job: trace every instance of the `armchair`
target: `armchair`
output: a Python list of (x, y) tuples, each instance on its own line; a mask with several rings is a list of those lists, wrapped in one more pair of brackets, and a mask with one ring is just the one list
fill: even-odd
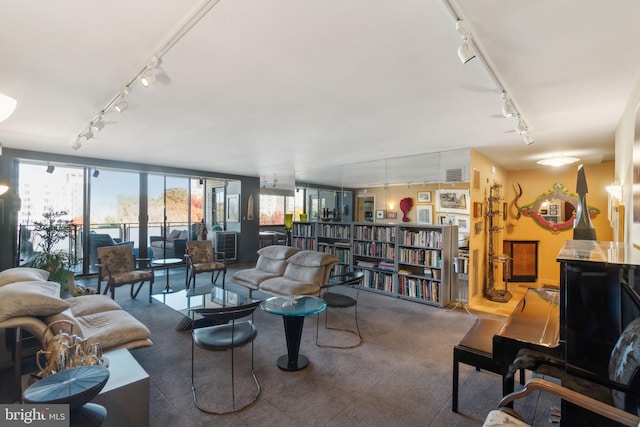
[[(139, 262), (149, 262), (149, 259), (135, 259), (132, 248), (126, 244), (122, 246), (104, 247), (98, 248), (99, 262), (98, 266), (99, 268), (97, 293), (100, 293), (102, 281), (106, 281), (105, 295), (110, 288), (112, 300), (115, 298), (115, 288), (123, 285), (130, 284), (131, 288), (130, 292), (131, 298), (135, 299), (145, 281), (149, 281), (149, 301), (151, 304), (152, 294), (152, 288), (154, 281), (154, 273), (151, 268), (143, 269), (139, 269)], [(138, 288), (134, 290), (135, 286), (139, 282)]]
[(129, 245), (133, 248), (134, 242), (132, 241), (127, 241), (123, 242), (113, 238), (108, 234), (90, 232), (89, 235), (89, 250), (90, 268), (95, 267), (98, 262), (98, 255), (97, 248), (110, 246)]

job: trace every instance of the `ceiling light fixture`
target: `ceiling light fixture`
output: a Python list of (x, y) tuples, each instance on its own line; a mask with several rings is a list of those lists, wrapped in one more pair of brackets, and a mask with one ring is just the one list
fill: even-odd
[(0, 182), (0, 195), (2, 195), (8, 191), (9, 190), (9, 186), (6, 183)]
[(47, 173), (52, 174), (54, 171), (55, 170), (55, 166), (51, 165), (48, 165), (48, 166), (46, 170)]
[(462, 63), (465, 64), (477, 56), (470, 42), (470, 35), (465, 26), (462, 20), (456, 20), (456, 29), (462, 39), (462, 41), (457, 51), (458, 56)]
[(503, 106), (502, 111), (503, 117), (508, 118), (513, 116), (517, 114), (517, 112), (514, 107), (506, 92), (502, 91)]
[(552, 166), (557, 167), (566, 165), (574, 163), (579, 161), (579, 158), (571, 157), (559, 156), (555, 157), (544, 159), (537, 161), (537, 164), (548, 166)]
[(86, 138), (84, 139), (88, 140), (94, 137), (93, 132), (91, 127), (89, 127), (79, 136)]
[(15, 110), (17, 105), (17, 101), (11, 97), (0, 93), (0, 122), (2, 122), (12, 115)]
[(513, 99), (509, 96), (505, 86), (483, 55), (482, 50), (475, 42), (476, 38), (472, 34), (466, 26), (461, 16), (455, 9), (450, 0), (442, 0), (456, 22), (456, 30), (462, 39), (462, 43), (458, 48), (458, 55), (461, 61), (465, 63), (477, 56), (495, 83), (502, 96), (503, 102), (502, 113), (505, 118), (510, 117), (517, 117), (520, 122), (515, 126), (518, 133), (523, 136), (524, 142), (528, 145), (532, 144), (534, 140), (531, 134), (531, 131), (525, 123)]
[(100, 171), (96, 169), (95, 169), (93, 173), (92, 174), (93, 177), (96, 178), (100, 175)]
[(104, 128), (105, 124), (103, 120), (103, 115), (99, 115), (98, 118), (94, 119), (94, 120), (91, 125), (91, 126), (94, 130), (98, 132), (102, 130)]
[[(180, 27), (157, 52), (152, 58), (149, 64), (136, 73), (135, 76), (126, 83), (121, 91), (112, 97), (106, 104), (100, 113), (103, 114), (113, 109), (120, 113), (124, 111), (128, 108), (128, 103), (124, 98), (128, 93), (130, 88), (138, 81), (143, 87), (147, 87), (155, 81), (163, 83), (169, 83), (169, 78), (159, 66), (162, 58), (167, 53), (215, 6), (219, 3), (220, 0), (208, 0), (185, 23), (181, 28)], [(72, 143), (73, 148), (76, 143)]]
[(71, 147), (75, 150), (77, 150), (81, 148), (82, 144), (79, 138), (72, 142)]

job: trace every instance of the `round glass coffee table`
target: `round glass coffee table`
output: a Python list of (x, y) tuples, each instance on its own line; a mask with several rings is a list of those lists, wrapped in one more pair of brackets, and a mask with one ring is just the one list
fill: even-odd
[(174, 267), (180, 266), (184, 261), (178, 258), (167, 258), (163, 259), (152, 259), (152, 267), (158, 268), (162, 268), (166, 269), (166, 281), (165, 288), (162, 293), (172, 293), (175, 291), (171, 287), (169, 283), (169, 270)]
[(287, 354), (278, 358), (277, 365), (280, 369), (287, 371), (297, 371), (303, 369), (308, 365), (309, 361), (307, 357), (299, 353), (299, 349), (305, 316), (319, 313), (326, 309), (326, 302), (321, 298), (310, 296), (278, 296), (269, 298), (261, 302), (260, 307), (266, 312), (282, 316), (283, 318), (287, 345)]

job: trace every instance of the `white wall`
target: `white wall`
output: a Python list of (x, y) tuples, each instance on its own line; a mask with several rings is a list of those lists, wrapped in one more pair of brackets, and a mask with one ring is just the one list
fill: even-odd
[[(615, 139), (615, 177), (623, 186), (623, 203), (625, 207), (624, 234), (624, 241), (633, 244), (640, 245), (640, 223), (634, 226), (632, 213), (633, 207), (632, 189), (633, 185), (633, 157), (634, 131), (638, 106), (640, 103), (640, 78), (631, 90), (629, 99), (616, 130)], [(639, 134), (636, 138), (640, 138)]]

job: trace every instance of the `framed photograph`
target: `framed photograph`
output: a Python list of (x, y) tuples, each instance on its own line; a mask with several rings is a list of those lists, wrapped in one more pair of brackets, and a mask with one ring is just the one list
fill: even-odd
[(436, 212), (446, 212), (464, 214), (469, 214), (470, 208), (470, 201), (469, 190), (465, 189), (441, 189), (436, 191)]
[(448, 216), (446, 215), (437, 215), (437, 224), (440, 225), (447, 225), (448, 223)]
[(420, 203), (431, 203), (431, 192), (429, 191), (425, 191), (427, 192), (418, 192), (417, 195), (417, 202)]
[(473, 205), (473, 214), (474, 218), (480, 218), (482, 215), (482, 203), (480, 202), (474, 202)]
[(377, 210), (375, 211), (376, 215), (376, 219), (385, 219), (385, 210)]
[(239, 194), (234, 194), (232, 195), (227, 195), (226, 204), (227, 202), (226, 211), (226, 222), (239, 222), (240, 215)]
[(458, 232), (467, 233), (470, 231), (470, 220), (469, 216), (457, 215), (455, 217), (455, 223), (458, 227)]
[(387, 212), (387, 218), (390, 219), (397, 219), (397, 212), (393, 211), (394, 212), (390, 211), (391, 212)]
[(416, 222), (419, 224), (433, 224), (432, 219), (433, 212), (432, 211), (432, 206), (428, 205), (424, 206), (418, 205), (416, 208), (416, 214), (417, 218)]
[(480, 172), (479, 170), (474, 168), (473, 171), (473, 187), (474, 191), (480, 191)]

